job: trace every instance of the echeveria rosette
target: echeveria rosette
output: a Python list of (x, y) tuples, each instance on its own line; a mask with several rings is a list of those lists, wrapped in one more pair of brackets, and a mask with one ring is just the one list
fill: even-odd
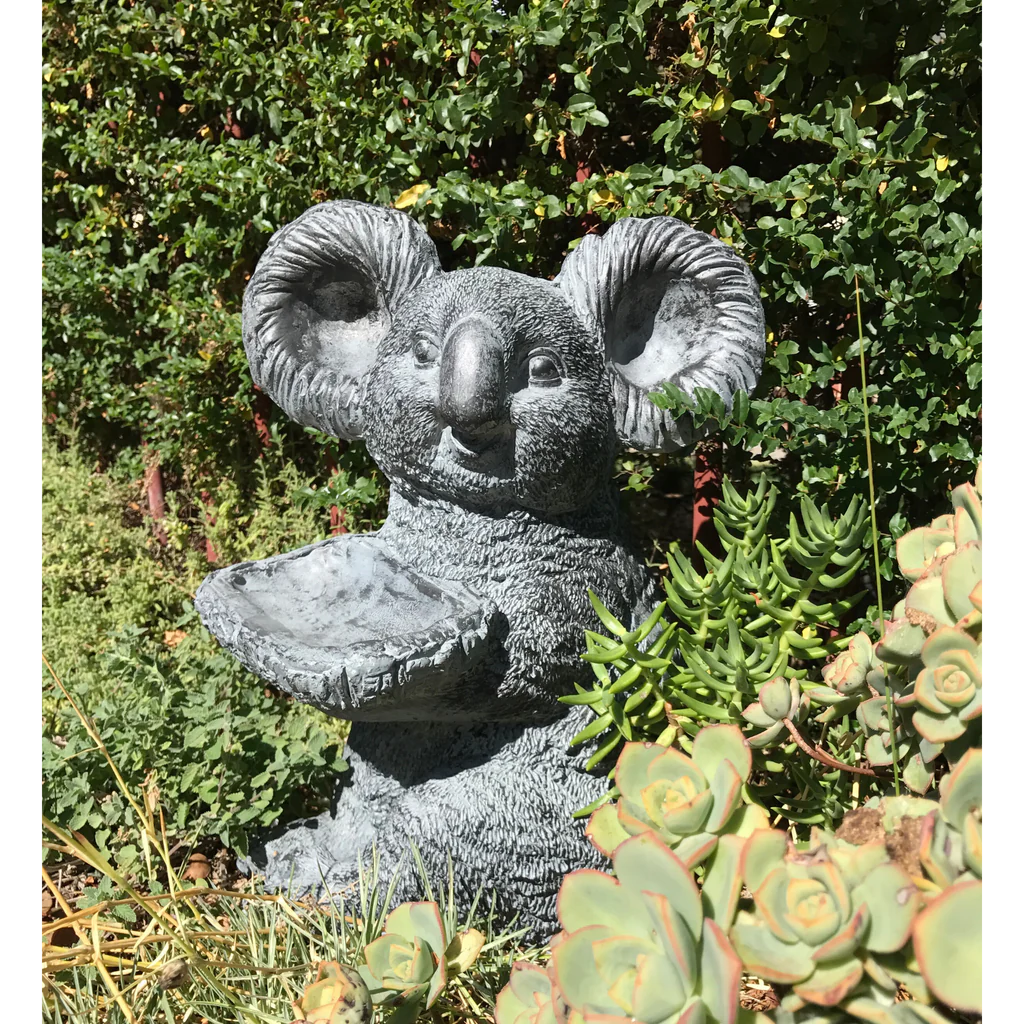
[(981, 1002), (982, 802), (982, 750), (974, 747), (962, 757), (952, 772), (942, 780), (940, 808), (928, 816), (922, 824), (919, 858), (932, 886), (926, 908), (918, 915), (913, 932), (913, 949), (917, 966), (932, 995), (956, 1009), (978, 1013), (982, 1010)]
[(981, 958), (982, 882), (966, 876), (929, 902), (914, 922), (913, 933), (914, 957), (930, 992), (943, 1003), (956, 1009), (972, 1013), (982, 1013)]
[(853, 993), (865, 974), (863, 955), (892, 953), (904, 946), (909, 937), (920, 898), (912, 879), (899, 867), (887, 861), (884, 846), (852, 847), (841, 843), (842, 871), (828, 848), (822, 845), (808, 852), (797, 851), (783, 832), (762, 829), (748, 838), (742, 857), (743, 878), (753, 894), (756, 913), (741, 911), (729, 935), (747, 970), (768, 980), (791, 985), (798, 998), (822, 1006), (837, 1006)]
[(301, 1024), (370, 1024), (373, 1016), (373, 1002), (367, 985), (357, 970), (339, 962), (334, 961), (320, 963), (315, 981), (305, 989), (301, 997), (292, 1004), (293, 1008), (301, 1017)]
[(970, 596), (981, 580), (982, 558), (981, 544), (975, 540), (960, 547), (937, 563), (911, 587), (905, 599), (905, 615), (909, 620), (922, 628), (928, 636), (943, 625), (976, 631), (980, 626), (980, 615)]
[(618, 760), (614, 777), (621, 796), (615, 803), (606, 805), (593, 814), (586, 833), (597, 848), (610, 857), (626, 838), (652, 831), (690, 867), (696, 865), (712, 854), (722, 833), (745, 835), (767, 824), (766, 812), (759, 806), (744, 803), (742, 792), (752, 767), (751, 749), (736, 725), (705, 726), (693, 740), (692, 759), (677, 749), (650, 743), (626, 743)]
[[(589, 869), (566, 875), (558, 899), (559, 918), (565, 930), (552, 950), (553, 980), (572, 1016), (585, 1024), (705, 1024), (734, 1024), (738, 1014), (738, 997), (742, 966), (720, 926), (704, 915), (701, 895), (686, 865), (650, 830), (621, 842), (612, 859), (617, 878)], [(739, 889), (736, 884), (731, 906), (720, 908), (723, 920), (732, 920)]]
[(796, 679), (787, 680), (780, 676), (763, 684), (758, 694), (758, 701), (749, 705), (741, 712), (743, 719), (761, 731), (746, 737), (752, 748), (764, 748), (781, 739), (785, 742), (789, 742), (789, 733), (785, 725), (786, 718), (795, 724), (801, 723), (808, 713), (810, 701), (809, 697), (801, 693), (800, 686)]
[(757, 1024), (848, 1024), (852, 1021), (864, 1021), (868, 1024), (953, 1024), (950, 1020), (932, 1007), (913, 1000), (895, 1001), (896, 989), (892, 995), (877, 991), (851, 997), (838, 1008), (825, 1008), (803, 1000), (791, 993), (783, 997), (780, 1006), (774, 1010), (771, 1017), (763, 1016), (756, 1018)]
[(927, 527), (912, 531), (896, 542), (897, 556), (903, 574), (914, 583), (903, 602), (898, 605), (882, 639), (876, 647), (877, 656), (886, 663), (913, 667), (913, 675), (917, 674), (923, 647), (928, 637), (944, 627), (956, 628), (980, 640), (981, 620), (982, 517), (980, 487), (965, 484), (952, 491), (954, 513), (940, 518)]
[(405, 1005), (426, 1008), (434, 1003), (447, 984), (446, 937), (437, 904), (432, 902), (403, 903), (388, 915), (383, 934), (364, 948), (366, 963), (359, 971), (369, 987), (375, 1002), (400, 1002)]
[(922, 646), (921, 657), (923, 666), (916, 676), (913, 691), (901, 697), (898, 702), (902, 706), (912, 704), (916, 706), (912, 719), (913, 726), (927, 743), (924, 760), (929, 761), (948, 743), (960, 740), (970, 731), (967, 743), (977, 730), (982, 712), (982, 645), (967, 633), (954, 627), (942, 626), (932, 633)]
[(495, 1024), (565, 1024), (566, 1019), (565, 1008), (557, 988), (553, 983), (550, 969), (528, 961), (516, 961), (512, 966), (508, 983), (498, 994), (495, 1004)]
[(911, 530), (896, 541), (896, 555), (900, 570), (908, 580), (915, 581), (936, 571), (950, 554), (970, 544), (982, 542), (982, 509), (979, 466), (979, 475), (974, 485), (964, 484), (956, 488), (951, 497), (955, 512), (937, 518), (928, 526)]
[(966, 877), (981, 879), (982, 873), (982, 752), (980, 748), (972, 748), (959, 761), (953, 771), (942, 780), (939, 808), (922, 823), (919, 858), (936, 891), (946, 889)]
[(823, 670), (822, 677), (825, 684), (843, 697), (866, 696), (873, 692), (878, 693), (885, 685), (884, 672), (874, 650), (874, 645), (865, 632), (858, 632), (851, 640), (847, 648), (843, 651)]
[(908, 733), (912, 733), (903, 720), (904, 713), (894, 704), (891, 717), (895, 720), (895, 731), (889, 714), (889, 699), (883, 694), (861, 702), (856, 708), (856, 719), (866, 737), (864, 756), (873, 767), (888, 766), (892, 764), (894, 730), (898, 757), (902, 763), (912, 748)]

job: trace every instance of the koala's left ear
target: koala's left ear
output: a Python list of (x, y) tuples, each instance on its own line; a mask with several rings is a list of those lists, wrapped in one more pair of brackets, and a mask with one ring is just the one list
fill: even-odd
[(339, 437), (354, 439), (362, 436), (364, 384), (376, 357), (378, 344), (390, 329), (397, 305), (424, 280), (441, 271), (436, 248), (426, 232), (408, 216), (395, 210), (341, 199), (312, 207), (273, 236), (246, 288), (242, 314), (243, 340), (253, 379), (293, 420)]
[(714, 388), (729, 406), (736, 390), (752, 391), (759, 377), (765, 351), (765, 323), (757, 283), (745, 263), (727, 245), (670, 217), (620, 219), (602, 236), (586, 236), (567, 258), (555, 283), (564, 291), (606, 355), (614, 395), (616, 427), (622, 443), (646, 451), (670, 451), (694, 440), (686, 417), (678, 421), (649, 401), (647, 394), (667, 379), (691, 395), (694, 387)]

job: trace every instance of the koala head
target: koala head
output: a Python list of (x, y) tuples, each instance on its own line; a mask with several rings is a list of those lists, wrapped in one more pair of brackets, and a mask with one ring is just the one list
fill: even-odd
[(598, 489), (607, 487), (611, 460), (620, 444), (648, 451), (675, 449), (693, 439), (685, 426), (650, 403), (646, 393), (668, 379), (687, 392), (698, 386), (715, 388), (727, 402), (736, 390), (754, 388), (764, 355), (764, 322), (757, 285), (746, 266), (729, 247), (668, 217), (617, 221), (603, 237), (584, 237), (552, 283), (494, 267), (443, 273), (432, 241), (414, 221), (395, 210), (342, 200), (313, 207), (274, 236), (247, 288), (243, 310), (243, 337), (254, 380), (295, 420), (343, 438), (364, 438), (371, 455), (398, 488), (499, 514), (518, 508), (548, 517), (587, 507)]

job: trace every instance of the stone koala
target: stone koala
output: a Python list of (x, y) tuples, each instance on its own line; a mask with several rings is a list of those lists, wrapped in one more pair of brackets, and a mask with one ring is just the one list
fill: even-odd
[(489, 266), (444, 273), (429, 236), (404, 213), (342, 200), (314, 207), (273, 236), (246, 291), (242, 335), (254, 379), (292, 419), (343, 438), (362, 439), (391, 484), (388, 518), (377, 534), (338, 537), (285, 555), (212, 573), (195, 600), (209, 629), (252, 670), (327, 713), (355, 721), (332, 812), (285, 828), (255, 844), (253, 862), (276, 886), (344, 888), (357, 878), (359, 858), (375, 847), (384, 878), (399, 872), (398, 900), (420, 895), (407, 847), (413, 839), (434, 882), (445, 878), (451, 853), (458, 898), (467, 904), (482, 886), (541, 939), (555, 929), (554, 897), (565, 871), (600, 862), (570, 814), (602, 794), (606, 781), (583, 770), (584, 754), (569, 752), (566, 744), (588, 715), (556, 700), (589, 674), (580, 660), (586, 628), (600, 629), (586, 593), (592, 589), (621, 621), (637, 625), (656, 603), (656, 585), (620, 518), (612, 476), (613, 459), (623, 445), (647, 451), (676, 449), (692, 440), (685, 427), (648, 401), (647, 392), (669, 379), (685, 390), (711, 386), (726, 399), (756, 384), (764, 354), (764, 318), (754, 277), (731, 248), (670, 218), (620, 219), (603, 237), (585, 236), (552, 282)]

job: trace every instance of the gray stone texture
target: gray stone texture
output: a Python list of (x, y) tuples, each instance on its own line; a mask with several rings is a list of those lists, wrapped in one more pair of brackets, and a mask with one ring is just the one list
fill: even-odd
[(542, 941), (556, 928), (554, 898), (565, 871), (600, 862), (570, 814), (602, 794), (607, 782), (582, 768), (588, 752), (566, 748), (590, 713), (557, 702), (590, 672), (580, 660), (586, 629), (601, 629), (586, 594), (590, 588), (622, 622), (637, 625), (657, 602), (657, 587), (620, 517), (610, 471), (622, 445), (648, 451), (677, 449), (693, 439), (687, 427), (648, 402), (647, 392), (663, 382), (715, 388), (725, 399), (756, 384), (764, 352), (764, 321), (755, 280), (738, 256), (724, 244), (669, 218), (624, 219), (601, 237), (584, 237), (552, 283), (494, 267), (442, 273), (431, 239), (411, 218), (392, 210), (342, 200), (314, 207), (274, 236), (248, 286), (243, 309), (243, 337), (254, 380), (294, 419), (343, 438), (360, 439), (392, 484), (388, 517), (379, 533), (339, 537), (279, 556), (214, 572), (200, 588), (195, 602), (206, 625), (247, 667), (303, 701), (355, 723), (331, 813), (278, 829), (255, 843), (251, 863), (276, 887), (342, 889), (356, 881), (358, 857), (376, 845), (384, 878), (401, 871), (397, 900), (421, 895), (408, 847), (414, 841), (435, 884), (446, 879), (449, 852), (463, 905), (482, 887)]

